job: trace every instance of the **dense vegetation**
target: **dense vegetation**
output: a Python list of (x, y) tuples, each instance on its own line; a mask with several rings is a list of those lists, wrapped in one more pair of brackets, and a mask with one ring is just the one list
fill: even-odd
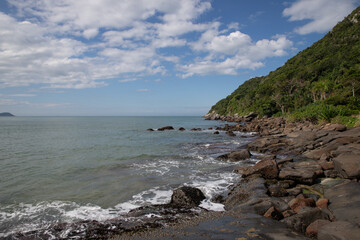
[(340, 121), (354, 121), (351, 115), (358, 114), (360, 107), (360, 7), (338, 24), (326, 35), (319, 41), (287, 61), (283, 66), (272, 72), (267, 76), (254, 78), (247, 81), (226, 98), (221, 100), (211, 108), (210, 112), (215, 112), (221, 115), (231, 115), (235, 114), (244, 115), (250, 112), (256, 112), (262, 116), (286, 115), (293, 120), (307, 119), (315, 121), (320, 120), (330, 121), (336, 118)]

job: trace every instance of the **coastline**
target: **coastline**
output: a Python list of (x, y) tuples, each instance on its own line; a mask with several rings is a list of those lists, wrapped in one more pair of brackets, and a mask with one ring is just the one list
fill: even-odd
[[(347, 227), (346, 232), (358, 231), (357, 208), (360, 198), (355, 192), (359, 187), (358, 176), (344, 176), (345, 173), (333, 169), (339, 167), (332, 159), (350, 151), (359, 155), (360, 132), (359, 128), (347, 130), (342, 125), (326, 125), (318, 128), (310, 123), (292, 124), (286, 123), (284, 119), (280, 118), (259, 119), (250, 115), (244, 118), (238, 117), (234, 118), (228, 117), (221, 119), (230, 122), (235, 122), (234, 126), (226, 123), (224, 127), (218, 127), (217, 130), (226, 131), (229, 136), (234, 136), (230, 133), (234, 131), (247, 132), (257, 132), (258, 136), (255, 140), (242, 148), (261, 153), (259, 162), (253, 166), (237, 169), (243, 176), (242, 180), (233, 186), (224, 198), (219, 197), (214, 201), (224, 204), (226, 212), (212, 212), (199, 207), (181, 207), (168, 204), (147, 206), (136, 209), (120, 219), (115, 218), (104, 222), (86, 221), (71, 224), (72, 232), (63, 239), (80, 237), (80, 238), (103, 239), (211, 239), (307, 239), (302, 233), (307, 227), (303, 220), (311, 215), (317, 217), (306, 221), (310, 224), (317, 220), (331, 220), (327, 224), (340, 223)], [(334, 195), (340, 189), (352, 188), (351, 202), (341, 199), (336, 202), (337, 209), (333, 209)], [(339, 177), (346, 180), (337, 179), (330, 183), (334, 186), (328, 188), (322, 187), (323, 193), (313, 186), (323, 177)], [(4, 239), (24, 238), (31, 240), (31, 236), (46, 239), (48, 229), (24, 235), (10, 236)], [(321, 210), (316, 204), (319, 197), (322, 199), (328, 196), (329, 204)], [(63, 223), (51, 227), (51, 231), (59, 232), (67, 228), (70, 224)], [(303, 176), (298, 176), (296, 172), (301, 172)], [(344, 209), (349, 212), (343, 216)], [(293, 207), (291, 201), (296, 203)], [(285, 219), (280, 222), (281, 217)], [(339, 207), (341, 212), (339, 216)]]

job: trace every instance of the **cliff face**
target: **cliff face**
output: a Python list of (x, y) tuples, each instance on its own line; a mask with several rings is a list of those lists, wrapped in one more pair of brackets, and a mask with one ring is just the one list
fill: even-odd
[(235, 115), (233, 114), (245, 115), (251, 112), (256, 112), (260, 115), (265, 115), (270, 116), (293, 112), (305, 106), (316, 103), (320, 103), (335, 106), (346, 106), (351, 109), (359, 109), (360, 105), (360, 22), (360, 6), (341, 22), (336, 25), (331, 31), (320, 40), (287, 61), (283, 66), (263, 77), (254, 78), (247, 81), (236, 89), (232, 94), (216, 103), (209, 112), (221, 115)]

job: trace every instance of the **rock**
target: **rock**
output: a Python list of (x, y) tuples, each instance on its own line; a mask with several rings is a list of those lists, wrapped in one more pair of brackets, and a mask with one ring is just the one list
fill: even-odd
[(313, 184), (316, 177), (316, 171), (321, 170), (320, 166), (317, 162), (312, 160), (307, 160), (309, 161), (289, 162), (280, 170), (279, 177), (280, 179), (293, 180), (296, 182), (300, 183), (309, 184)]
[(235, 137), (237, 135), (235, 134), (231, 131), (227, 131), (226, 134), (231, 137)]
[(264, 215), (265, 217), (270, 218), (275, 220), (279, 220), (278, 221), (284, 218), (283, 214), (277, 209), (274, 207), (272, 207), (268, 209)]
[(324, 126), (323, 129), (323, 130), (332, 131), (337, 131), (342, 132), (346, 130), (347, 129), (346, 126), (345, 126), (341, 124), (328, 124)]
[(292, 216), (296, 214), (293, 210), (287, 210), (283, 212), (282, 213), (285, 219), (286, 218)]
[(203, 129), (199, 128), (192, 128), (191, 131), (201, 131)]
[(253, 166), (249, 167), (245, 167), (237, 169), (237, 172), (242, 174), (244, 177), (249, 176), (256, 173), (261, 175), (263, 178), (268, 179), (273, 179), (277, 178), (278, 174), (278, 169), (275, 161), (273, 160), (264, 159), (260, 161)]
[(284, 187), (283, 187), (279, 184), (273, 184), (268, 187), (268, 191), (270, 195), (270, 196), (277, 197), (283, 197), (288, 195), (288, 193)]
[(154, 131), (154, 129), (150, 128), (148, 129), (146, 130), (148, 131)]
[(313, 207), (315, 206), (315, 202), (314, 199), (310, 198), (303, 198), (305, 199), (299, 198), (295, 198), (289, 202), (289, 205), (292, 210), (297, 213), (298, 212), (304, 207)]
[(301, 232), (305, 232), (306, 228), (313, 222), (316, 220), (321, 219), (328, 220), (329, 218), (328, 214), (324, 213), (324, 212), (317, 208), (303, 207), (298, 213), (298, 214), (291, 216), (280, 221), (282, 222), (293, 228), (297, 231)]
[(350, 222), (357, 225), (360, 225), (360, 183), (354, 182), (348, 182), (343, 180), (343, 183), (340, 183), (332, 187), (326, 188), (324, 194), (325, 198), (329, 199), (329, 205), (328, 207), (330, 211), (332, 211), (337, 220), (346, 221)]
[(174, 191), (171, 197), (171, 201), (170, 204), (173, 205), (188, 207), (195, 207), (199, 205), (201, 201), (205, 199), (205, 197), (203, 193), (202, 193), (200, 189), (192, 187), (185, 186), (174, 190)]
[(171, 126), (164, 126), (166, 127), (159, 128), (158, 131), (170, 130), (174, 130), (175, 129)]
[(185, 128), (181, 127), (180, 126), (179, 131), (185, 131)]
[(360, 177), (360, 155), (353, 154), (349, 153), (344, 153), (346, 154), (341, 154), (337, 157), (333, 159), (335, 170), (341, 174), (344, 178), (349, 178), (351, 179)]
[(318, 231), (318, 240), (352, 240), (359, 239), (360, 233), (360, 228), (356, 225), (352, 223), (344, 221), (337, 221), (330, 223), (320, 227)]
[(219, 131), (215, 131), (216, 132), (212, 133), (216, 135), (219, 134)]
[(219, 160), (224, 161), (228, 161), (233, 162), (242, 160), (250, 158), (251, 156), (250, 152), (246, 149), (242, 149), (244, 150), (235, 151), (228, 154), (226, 154), (222, 155), (216, 158)]
[(251, 121), (258, 116), (258, 114), (254, 112), (251, 112), (251, 113), (245, 116), (244, 117), (244, 121), (246, 122), (250, 122)]
[(299, 195), (302, 191), (302, 188), (297, 186), (297, 187), (292, 188), (290, 189), (286, 189), (286, 191), (287, 191), (289, 195), (295, 196)]
[(313, 238), (316, 238), (318, 234), (319, 228), (328, 224), (331, 223), (329, 220), (324, 220), (320, 219), (318, 220), (317, 220), (312, 223), (306, 228), (306, 233), (305, 231), (306, 236)]
[(324, 174), (326, 178), (334, 178), (338, 177), (339, 173), (335, 170), (328, 170), (324, 171)]
[(287, 162), (292, 162), (293, 160), (293, 158), (283, 158), (281, 159), (276, 159), (276, 161), (278, 165), (283, 164)]
[(327, 208), (328, 206), (328, 204), (329, 200), (325, 198), (320, 198), (316, 203), (316, 207), (317, 207), (321, 209)]

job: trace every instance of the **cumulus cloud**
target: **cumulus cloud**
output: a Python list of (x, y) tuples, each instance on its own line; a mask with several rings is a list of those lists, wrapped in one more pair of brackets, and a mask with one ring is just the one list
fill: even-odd
[(285, 17), (289, 17), (289, 21), (293, 21), (310, 20), (310, 22), (300, 27), (295, 29), (295, 33), (296, 32), (303, 35), (315, 32), (322, 33), (327, 32), (352, 11), (355, 7), (356, 0), (297, 0), (288, 8), (284, 9), (283, 14)]
[(292, 47), (293, 43), (281, 34), (270, 40), (265, 39), (253, 42), (250, 36), (239, 31), (232, 32), (227, 35), (215, 35), (219, 33), (215, 30), (210, 30), (205, 32), (198, 42), (192, 44), (192, 47), (196, 50), (210, 52), (204, 59), (200, 59), (193, 63), (187, 65), (177, 66), (184, 72), (183, 77), (188, 77), (197, 74), (201, 75), (212, 74), (225, 74), (236, 75), (239, 69), (255, 69), (264, 66), (263, 59), (270, 57), (278, 57), (286, 55), (286, 51)]

